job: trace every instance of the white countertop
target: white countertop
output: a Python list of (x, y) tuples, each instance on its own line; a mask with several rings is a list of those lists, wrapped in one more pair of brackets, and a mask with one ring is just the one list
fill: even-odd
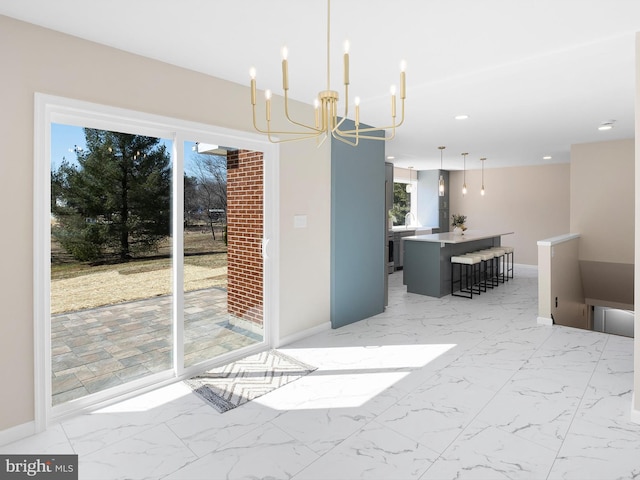
[(438, 227), (434, 227), (412, 226), (405, 226), (400, 225), (396, 226), (392, 226), (392, 232), (416, 231), (418, 232), (421, 231), (430, 231)]
[(423, 235), (418, 235), (406, 237), (403, 238), (404, 241), (418, 241), (440, 243), (449, 243), (454, 244), (496, 237), (504, 235), (512, 234), (515, 232), (495, 232), (476, 230), (466, 230), (462, 235), (451, 232)]

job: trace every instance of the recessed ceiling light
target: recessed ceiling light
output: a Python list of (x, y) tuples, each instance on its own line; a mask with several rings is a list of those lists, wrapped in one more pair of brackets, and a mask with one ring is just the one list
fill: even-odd
[(543, 156), (544, 161), (545, 160), (549, 160), (553, 158), (552, 157), (547, 155), (548, 156)]
[(609, 120), (611, 121), (603, 122), (598, 128), (598, 130), (603, 131), (607, 130), (611, 130), (614, 126), (615, 120)]
[(454, 118), (457, 120), (465, 120), (469, 118), (469, 115), (465, 114), (459, 114), (461, 115), (456, 115)]
[(395, 158), (395, 156), (387, 156), (387, 158), (386, 156), (387, 160), (394, 160)]

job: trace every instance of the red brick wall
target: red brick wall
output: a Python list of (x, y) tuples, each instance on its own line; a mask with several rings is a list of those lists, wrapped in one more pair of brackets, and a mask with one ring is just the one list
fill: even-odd
[(262, 249), (263, 227), (263, 153), (236, 149), (227, 153), (227, 227), (228, 249), (228, 281), (227, 294), (228, 312), (232, 315), (259, 324), (263, 324), (263, 266)]

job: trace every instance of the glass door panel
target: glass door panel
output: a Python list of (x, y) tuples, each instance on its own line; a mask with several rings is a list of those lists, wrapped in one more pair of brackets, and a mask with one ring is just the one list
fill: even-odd
[(184, 270), (184, 364), (185, 368), (262, 341), (264, 337), (263, 320), (262, 264), (261, 247), (263, 232), (263, 170), (261, 153), (191, 141), (184, 143), (184, 221), (183, 244)]
[(159, 138), (51, 123), (51, 263), (50, 296), (52, 387), (52, 404), (57, 405), (133, 381), (172, 368), (172, 255), (171, 226), (172, 184), (171, 141)]

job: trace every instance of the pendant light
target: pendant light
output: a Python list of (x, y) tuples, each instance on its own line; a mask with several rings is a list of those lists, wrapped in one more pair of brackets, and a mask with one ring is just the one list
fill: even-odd
[(482, 184), (480, 193), (482, 197), (483, 196), (485, 195), (484, 180), (484, 163), (486, 160), (486, 158), (482, 158), (479, 160), (483, 163), (481, 163), (482, 167)]
[(406, 186), (406, 189), (405, 189), (407, 193), (411, 193), (412, 191), (412, 168), (414, 167), (410, 166), (408, 167), (407, 167), (409, 171), (409, 182)]
[(444, 196), (445, 194), (445, 181), (442, 173), (443, 165), (443, 150), (447, 147), (443, 146), (439, 146), (438, 148), (440, 151), (441, 155), (441, 160), (440, 173), (438, 185), (439, 196)]
[(466, 180), (466, 157), (469, 153), (462, 153), (463, 157), (463, 181), (462, 194), (466, 196), (467, 191)]

